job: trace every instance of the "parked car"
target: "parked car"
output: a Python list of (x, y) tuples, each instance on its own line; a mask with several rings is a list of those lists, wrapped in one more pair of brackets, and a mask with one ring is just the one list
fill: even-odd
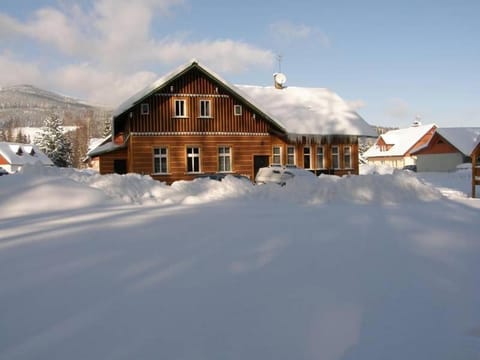
[(203, 174), (200, 174), (195, 177), (196, 178), (206, 178), (219, 181), (223, 180), (226, 176), (232, 176), (236, 178), (250, 181), (248, 177), (243, 175), (232, 173), (207, 173)]
[(407, 170), (415, 172), (417, 172), (417, 166), (415, 165), (407, 165), (403, 167), (403, 170)]
[(7, 175), (9, 175), (9, 172), (2, 167), (0, 167), (0, 176)]
[(255, 183), (259, 184), (274, 183), (279, 184), (277, 185), (285, 186), (287, 182), (298, 176), (303, 176), (315, 178), (316, 176), (311, 172), (305, 169), (298, 168), (296, 167), (271, 166), (267, 167), (260, 168), (255, 178)]

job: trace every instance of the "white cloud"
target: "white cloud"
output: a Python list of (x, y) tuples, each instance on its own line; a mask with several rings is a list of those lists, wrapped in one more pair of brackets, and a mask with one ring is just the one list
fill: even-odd
[(403, 120), (410, 117), (411, 118), (413, 113), (408, 103), (404, 100), (400, 98), (393, 98), (388, 100), (385, 111), (388, 116), (395, 119)]
[(11, 54), (7, 52), (2, 53), (4, 54), (0, 54), (0, 78), (2, 82), (0, 85), (32, 84), (40, 86), (44, 84), (42, 71), (40, 69), (37, 64), (23, 61), (15, 57)]
[[(155, 63), (161, 68), (176, 66), (194, 57), (222, 73), (240, 72), (255, 66), (268, 67), (272, 65), (274, 57), (272, 52), (247, 43), (228, 39), (219, 39), (196, 41), (190, 41), (185, 37), (167, 35), (163, 36), (155, 35), (152, 31), (153, 20), (158, 21), (173, 16), (174, 10), (183, 4), (183, 0), (96, 0), (89, 8), (76, 5), (71, 7), (55, 8), (40, 8), (23, 22), (0, 12), (0, 38), (22, 37), (35, 42), (37, 47), (47, 46), (56, 51), (50, 53), (51, 58), (39, 63), (22, 62), (18, 65), (13, 59), (17, 56), (1, 56), (3, 66), (0, 72), (11, 76), (2, 76), (0, 81), (4, 84), (8, 81), (33, 83), (38, 85), (55, 86), (68, 94), (111, 105), (116, 105), (128, 95), (132, 95), (131, 88), (141, 88), (154, 79), (157, 75), (145, 70), (147, 65)], [(68, 58), (67, 62), (55, 69), (51, 69), (51, 64), (60, 62), (59, 58)]]
[(297, 41), (302, 41), (306, 40), (313, 41), (321, 45), (326, 47), (330, 46), (330, 40), (328, 36), (318, 28), (305, 25), (306, 24), (295, 24), (289, 21), (280, 21), (270, 24), (269, 30), (272, 37), (277, 43), (281, 44), (285, 44), (289, 45)]

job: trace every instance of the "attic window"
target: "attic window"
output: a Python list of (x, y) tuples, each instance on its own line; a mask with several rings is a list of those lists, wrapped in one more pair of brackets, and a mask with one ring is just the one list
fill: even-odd
[(148, 115), (149, 113), (149, 104), (147, 103), (142, 103), (141, 106), (141, 115)]
[(242, 114), (242, 106), (240, 105), (235, 105), (234, 108), (234, 115), (237, 116), (241, 116)]
[(437, 142), (437, 144), (442, 144), (445, 142), (441, 139), (440, 138)]
[(16, 155), (22, 156), (23, 155), (23, 151), (21, 147), (19, 147), (16, 153)]

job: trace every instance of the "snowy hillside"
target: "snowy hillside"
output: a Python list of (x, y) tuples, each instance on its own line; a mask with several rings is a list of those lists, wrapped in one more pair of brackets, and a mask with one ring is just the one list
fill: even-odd
[(205, 179), (166, 185), (138, 175), (101, 175), (86, 171), (29, 167), (19, 174), (0, 177), (0, 359), (319, 359), (323, 360), (418, 359), (480, 359), (480, 216), (480, 199), (467, 199), (468, 177), (432, 174), (428, 180), (409, 172), (372, 171), (364, 176), (303, 178), (283, 186), (255, 186), (243, 180), (228, 177), (221, 182)]
[(0, 125), (5, 122), (10, 121), (15, 121), (14, 127), (31, 126), (41, 127), (45, 118), (52, 113), (58, 114), (64, 118), (66, 125), (71, 125), (75, 121), (92, 119), (103, 126), (104, 119), (111, 115), (111, 109), (99, 106), (95, 106), (88, 104), (83, 101), (66, 96), (61, 95), (29, 85), (18, 85), (0, 88)]

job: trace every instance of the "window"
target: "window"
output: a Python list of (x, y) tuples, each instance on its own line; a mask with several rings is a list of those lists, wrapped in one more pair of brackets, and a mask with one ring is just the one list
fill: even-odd
[(305, 146), (303, 152), (304, 164), (304, 168), (306, 169), (310, 169), (311, 167), (311, 148), (307, 146)]
[(344, 168), (349, 169), (353, 168), (352, 167), (351, 156), (351, 147), (349, 146), (345, 146), (344, 149), (343, 160), (344, 158)]
[(177, 99), (176, 101), (175, 99), (175, 117), (186, 117), (186, 101), (181, 99)]
[(242, 114), (242, 106), (240, 105), (235, 105), (234, 108), (234, 115), (237, 116), (241, 116)]
[(154, 148), (154, 173), (157, 174), (167, 174), (168, 172), (168, 150), (165, 146), (160, 148)]
[(229, 147), (219, 147), (218, 150), (218, 171), (221, 172), (228, 172), (232, 171), (231, 160), (231, 148)]
[(324, 163), (324, 147), (322, 146), (317, 146), (316, 155), (316, 165), (317, 169), (323, 169), (325, 168)]
[(295, 147), (293, 146), (288, 146), (287, 149), (287, 165), (294, 166), (295, 164)]
[(272, 149), (273, 154), (272, 159), (272, 165), (281, 165), (281, 147), (277, 146), (274, 146)]
[(203, 118), (210, 118), (211, 116), (211, 101), (209, 100), (200, 100), (200, 112), (199, 116)]
[(339, 169), (339, 157), (338, 146), (332, 146), (332, 152), (331, 157), (332, 155), (332, 168), (335, 169)]
[(199, 173), (200, 171), (200, 148), (196, 147), (187, 147), (187, 172), (192, 173)]
[(148, 115), (149, 113), (149, 104), (147, 103), (142, 103), (141, 106), (141, 115)]

